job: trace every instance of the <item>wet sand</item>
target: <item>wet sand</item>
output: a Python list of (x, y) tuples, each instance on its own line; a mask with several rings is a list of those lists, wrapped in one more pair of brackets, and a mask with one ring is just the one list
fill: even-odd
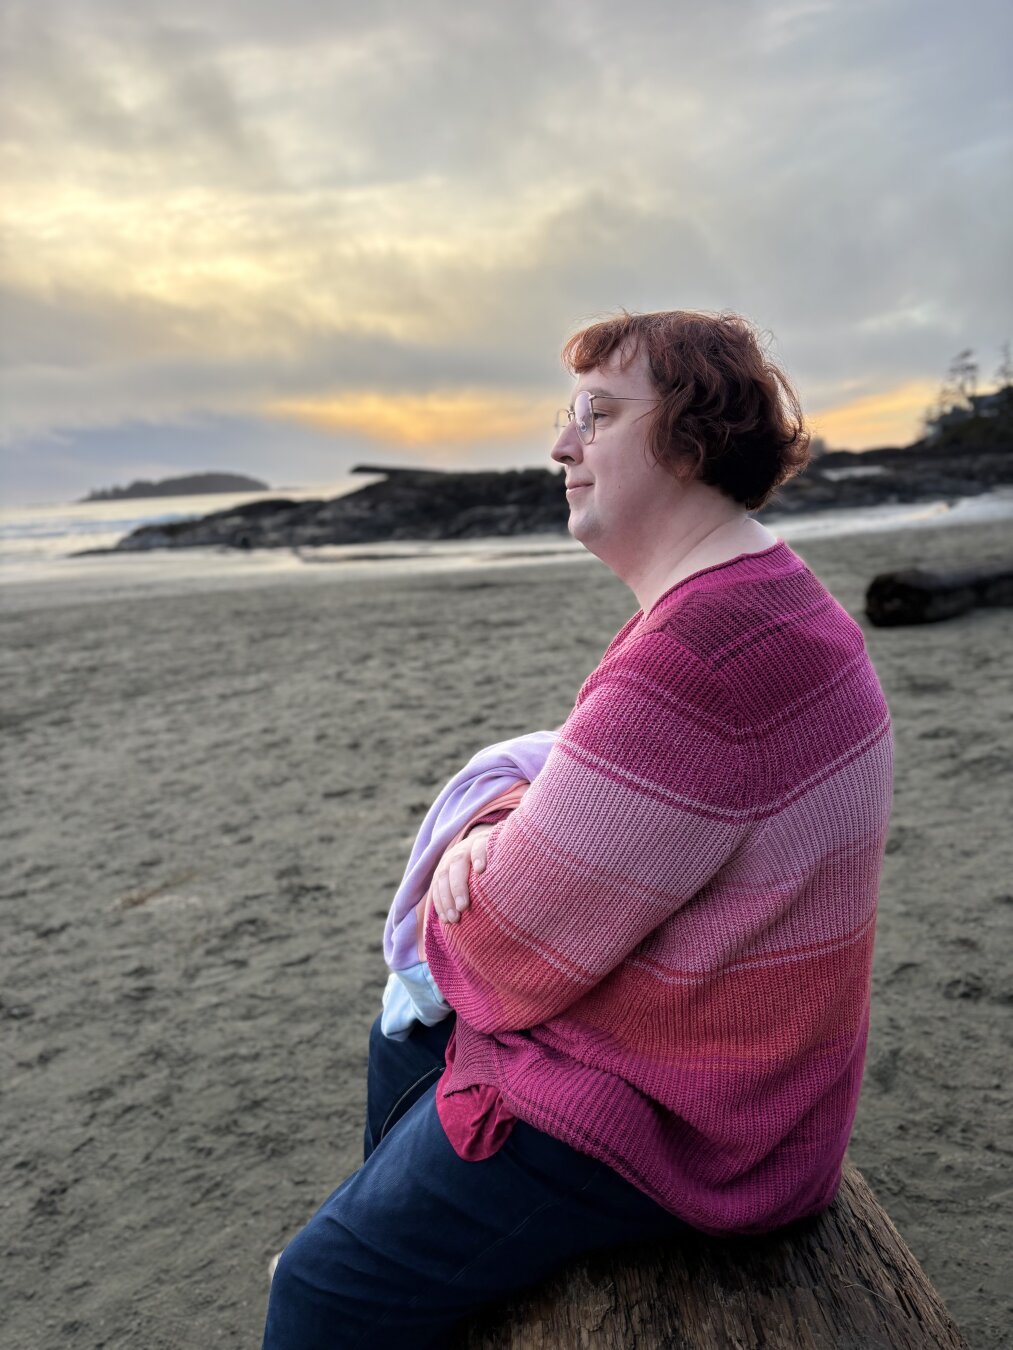
[[(385, 980), (379, 936), (419, 818), (443, 780), (481, 744), (564, 720), (579, 685), (636, 602), (598, 562), (581, 560), (389, 576), (318, 567), (265, 584), (169, 587), (33, 601), (12, 587), (2, 613), (5, 722), (4, 937), (0, 986), (4, 1345), (161, 1350), (260, 1344), (268, 1258), (360, 1159), (366, 1037)], [(1013, 1007), (1009, 938), (1013, 914), (1013, 845), (1009, 823), (1013, 720), (1008, 690), (1013, 644), (1013, 610), (981, 610), (944, 624), (865, 634), (893, 713), (897, 753), (895, 807), (881, 896), (870, 1054), (852, 1153), (975, 1348), (1002, 1346), (1013, 1317), (1008, 1271), (1011, 1225), (1009, 1048)], [(856, 618), (870, 577), (886, 567), (1008, 558), (1008, 523), (872, 534), (792, 545)]]

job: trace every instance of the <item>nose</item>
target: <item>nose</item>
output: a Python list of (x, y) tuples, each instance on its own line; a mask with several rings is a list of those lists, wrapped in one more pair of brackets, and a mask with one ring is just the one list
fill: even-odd
[(575, 425), (571, 422), (562, 428), (551, 451), (551, 458), (558, 463), (575, 463), (580, 462), (582, 449), (582, 445), (577, 435)]

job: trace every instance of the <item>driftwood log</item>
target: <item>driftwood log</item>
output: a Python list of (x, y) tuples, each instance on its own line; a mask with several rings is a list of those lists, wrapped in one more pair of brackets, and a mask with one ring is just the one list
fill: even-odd
[(977, 606), (1013, 606), (1013, 562), (1003, 564), (944, 571), (915, 568), (878, 574), (870, 584), (866, 596), (865, 610), (870, 622), (877, 626), (894, 626), (942, 621), (964, 613)]
[(509, 1303), (493, 1307), (463, 1326), (452, 1343), (453, 1350), (708, 1350), (924, 1350), (967, 1348), (935, 1290), (858, 1171), (846, 1164), (842, 1188), (833, 1206), (818, 1218), (771, 1237), (724, 1240), (694, 1238), (663, 1245), (629, 1247), (583, 1259)]

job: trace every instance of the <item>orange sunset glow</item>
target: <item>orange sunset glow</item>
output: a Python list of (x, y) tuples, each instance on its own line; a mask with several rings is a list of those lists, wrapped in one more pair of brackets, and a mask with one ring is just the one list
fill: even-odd
[(553, 406), (519, 393), (504, 394), (493, 391), (434, 393), (420, 396), (393, 394), (353, 393), (331, 399), (284, 400), (264, 406), (267, 414), (335, 431), (353, 431), (383, 444), (408, 449), (423, 448), (437, 452), (436, 458), (443, 459), (445, 451), (456, 452), (460, 447), (485, 442), (515, 443), (541, 434), (548, 444), (555, 437), (552, 428)]
[(863, 449), (880, 446), (909, 444), (920, 435), (926, 409), (932, 405), (938, 394), (938, 385), (924, 380), (906, 382), (879, 393), (865, 395), (825, 408), (819, 408), (809, 412), (809, 421), (815, 433), (824, 438), (830, 446)]

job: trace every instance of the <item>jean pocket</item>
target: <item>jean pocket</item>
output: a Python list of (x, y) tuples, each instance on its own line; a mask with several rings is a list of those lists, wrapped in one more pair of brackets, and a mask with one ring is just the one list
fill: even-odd
[(408, 1087), (398, 1098), (384, 1120), (377, 1143), (383, 1139), (388, 1132), (407, 1112), (412, 1106), (444, 1072), (446, 1066), (434, 1066)]

